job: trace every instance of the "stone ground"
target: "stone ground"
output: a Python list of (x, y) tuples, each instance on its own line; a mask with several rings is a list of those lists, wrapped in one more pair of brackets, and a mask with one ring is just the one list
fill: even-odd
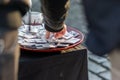
[[(99, 57), (95, 55), (93, 55), (89, 50), (88, 52), (88, 62), (89, 76), (89, 80), (111, 80), (110, 75), (111, 77), (110, 72), (110, 63), (106, 57)], [(79, 0), (71, 0), (71, 5), (68, 16), (66, 20), (66, 24), (71, 26), (74, 27), (78, 28), (81, 32), (86, 35), (87, 31), (87, 27), (86, 29), (87, 24), (85, 18), (83, 10), (82, 2)], [(33, 11), (40, 11), (40, 5), (38, 1), (39, 0), (32, 0), (33, 2), (32, 12)]]

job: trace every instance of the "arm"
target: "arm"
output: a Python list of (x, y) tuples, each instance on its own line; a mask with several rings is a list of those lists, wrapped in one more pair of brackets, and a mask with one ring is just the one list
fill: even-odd
[(47, 31), (53, 32), (57, 32), (61, 31), (64, 27), (64, 22), (66, 18), (69, 7), (70, 0), (41, 0), (41, 3), (42, 7), (41, 7), (44, 17), (45, 27)]

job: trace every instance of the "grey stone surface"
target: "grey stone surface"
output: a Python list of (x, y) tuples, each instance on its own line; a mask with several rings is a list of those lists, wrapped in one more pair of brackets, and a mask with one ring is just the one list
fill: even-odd
[(66, 20), (66, 24), (71, 26), (74, 27), (78, 28), (79, 30), (85, 34), (87, 33), (86, 25), (87, 25), (84, 14), (83, 10), (83, 6), (81, 4), (80, 6), (81, 0), (70, 0), (71, 2), (70, 10), (69, 11), (68, 16)]
[(106, 71), (107, 70), (103, 67), (89, 60), (88, 63), (88, 67), (89, 71), (90, 71), (96, 74)]
[(106, 61), (101, 64), (109, 70), (111, 67), (111, 65), (109, 61)]
[(89, 72), (88, 76), (89, 74), (89, 80), (102, 80), (102, 78), (98, 77), (98, 76), (90, 72)]
[(40, 0), (32, 0), (32, 11), (40, 11)]
[(103, 72), (99, 74), (102, 78), (107, 80), (111, 80), (111, 76), (110, 71), (105, 71), (107, 72)]
[(103, 57), (101, 57), (91, 54), (88, 55), (89, 59), (90, 59), (96, 62), (97, 63), (102, 63), (107, 61), (107, 59)]

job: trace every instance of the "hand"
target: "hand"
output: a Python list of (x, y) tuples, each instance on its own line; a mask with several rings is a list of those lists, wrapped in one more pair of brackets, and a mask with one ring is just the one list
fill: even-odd
[(67, 27), (64, 23), (64, 28), (59, 32), (52, 32), (46, 31), (46, 39), (49, 39), (51, 34), (54, 34), (52, 35), (56, 38), (60, 38), (65, 34), (67, 30)]

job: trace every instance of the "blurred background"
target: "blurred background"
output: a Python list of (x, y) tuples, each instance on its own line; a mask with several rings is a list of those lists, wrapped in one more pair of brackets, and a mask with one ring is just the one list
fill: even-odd
[[(89, 76), (89, 80), (111, 80), (110, 69), (110, 63), (107, 58), (108, 57), (99, 57), (93, 54), (89, 51), (88, 52), (88, 62)], [(84, 7), (82, 5), (82, 1), (80, 0), (70, 0), (71, 2), (70, 10), (69, 11), (68, 16), (65, 22), (66, 22), (67, 25), (73, 27), (78, 28), (85, 36), (85, 38), (88, 31), (86, 27), (87, 26), (87, 22), (84, 15)], [(40, 0), (32, 0), (32, 6), (31, 10), (33, 11), (37, 11), (41, 12), (40, 9)], [(84, 46), (84, 43), (83, 44)]]

